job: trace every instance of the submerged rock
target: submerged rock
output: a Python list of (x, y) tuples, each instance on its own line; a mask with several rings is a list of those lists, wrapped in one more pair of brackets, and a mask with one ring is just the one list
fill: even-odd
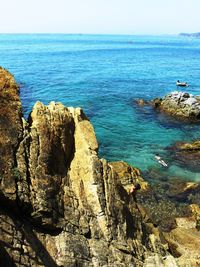
[[(140, 190), (137, 194), (137, 203), (143, 207), (146, 211), (148, 215), (152, 222), (156, 225), (164, 232), (169, 232), (176, 227), (176, 217), (187, 217), (192, 215), (191, 210), (187, 202), (189, 201), (190, 193), (194, 192), (193, 188), (189, 188), (186, 182), (178, 180), (178, 181), (173, 180), (173, 181), (167, 180), (163, 181), (159, 180), (157, 181), (153, 181), (154, 185), (150, 186), (144, 190)], [(155, 174), (155, 170), (153, 175), (152, 178), (153, 179)]]
[(0, 252), (0, 266), (64, 266), (68, 267), (77, 266), (148, 266), (178, 266), (175, 259), (168, 251), (168, 246), (160, 230), (149, 220), (147, 212), (137, 202), (137, 195), (140, 190), (147, 190), (148, 186), (142, 178), (139, 171), (122, 162), (110, 163), (103, 159), (98, 158), (98, 145), (92, 125), (80, 108), (68, 108), (59, 103), (51, 102), (47, 107), (39, 102), (35, 104), (28, 120), (24, 120), (21, 113), (21, 103), (19, 97), (19, 90), (12, 75), (0, 68), (0, 188)]
[(169, 147), (167, 147), (168, 153), (169, 153), (172, 160), (178, 165), (185, 167), (194, 171), (200, 171), (200, 141), (198, 140), (196, 140), (190, 143), (178, 142), (177, 142), (173, 145)]
[(149, 105), (150, 101), (149, 101), (142, 99), (135, 99), (134, 102), (135, 103), (140, 106), (142, 106)]

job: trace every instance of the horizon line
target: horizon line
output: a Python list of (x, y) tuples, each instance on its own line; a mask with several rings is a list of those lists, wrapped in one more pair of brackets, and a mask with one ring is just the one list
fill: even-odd
[(145, 36), (149, 35), (152, 36), (169, 35), (178, 35), (183, 32), (177, 33), (82, 33), (78, 32), (76, 33), (58, 32), (0, 32), (0, 35), (4, 35), (2, 34), (8, 35), (12, 35), (16, 34), (17, 35), (27, 34), (44, 35), (42, 34), (47, 35), (47, 34), (50, 35), (69, 35), (124, 35), (128, 36), (141, 35)]

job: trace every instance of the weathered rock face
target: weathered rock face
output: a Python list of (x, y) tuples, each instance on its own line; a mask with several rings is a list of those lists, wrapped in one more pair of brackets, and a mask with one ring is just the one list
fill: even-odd
[(178, 266), (176, 260), (168, 253), (168, 246), (163, 235), (149, 218), (142, 206), (137, 204), (137, 189), (146, 191), (148, 187), (140, 175), (140, 171), (122, 162), (109, 163), (97, 156), (98, 146), (93, 128), (80, 108), (67, 108), (62, 105), (53, 102), (46, 106), (38, 102), (34, 106), (27, 123), (21, 116), (21, 105), (18, 94), (18, 88), (12, 76), (5, 69), (0, 69), (0, 99), (1, 103), (0, 126), (0, 165), (1, 169), (0, 198), (0, 266), (64, 266), (68, 267), (83, 266)]
[(74, 121), (71, 114), (68, 109), (61, 104), (50, 103), (50, 105), (46, 107), (41, 103), (37, 102), (34, 107), (29, 118), (29, 124), (24, 121), (24, 137), (19, 146), (17, 153), (17, 168), (19, 172), (19, 176), (17, 180), (17, 185), (18, 199), (22, 207), (29, 209), (32, 213), (30, 216), (40, 224), (53, 228), (59, 228), (59, 221), (62, 220), (64, 211), (63, 206), (64, 205), (62, 191), (64, 187), (64, 183), (69, 183), (67, 176), (74, 149), (74, 134), (75, 128)]
[(159, 98), (155, 99), (151, 102), (154, 107), (176, 118), (183, 119), (188, 119), (193, 121), (198, 120), (200, 120), (200, 104), (199, 97), (197, 96), (195, 97), (188, 93), (184, 92), (176, 92), (176, 91), (167, 95), (163, 98)]
[[(179, 266), (187, 266), (196, 267), (200, 265), (199, 256), (200, 234), (199, 228), (200, 230), (200, 185), (197, 183), (184, 181), (177, 177), (173, 176), (159, 177), (156, 182), (156, 169), (153, 169), (151, 175), (153, 179), (154, 186), (149, 187), (144, 191), (138, 191), (137, 198), (137, 205), (142, 207), (154, 223), (154, 224), (158, 225), (168, 243), (170, 251), (177, 260)], [(157, 175), (162, 175), (158, 173)]]
[(194, 96), (188, 93), (175, 91), (169, 94), (162, 98), (156, 98), (153, 100), (136, 99), (135, 98), (134, 103), (141, 107), (145, 106), (149, 106), (154, 108), (154, 109), (162, 112), (175, 118), (176, 119), (180, 120), (184, 120), (194, 122), (198, 122), (200, 119), (200, 96)]
[(194, 266), (196, 267), (200, 265), (199, 253), (200, 239), (200, 233), (196, 228), (196, 221), (194, 217), (188, 218), (185, 217), (181, 218), (181, 217), (176, 219), (176, 221), (177, 227), (170, 232), (171, 233), (166, 233), (164, 234), (170, 245), (172, 251), (172, 253), (174, 249), (174, 255), (175, 253), (179, 257), (178, 261), (181, 266)]
[(16, 167), (16, 158), (15, 154), (18, 147), (19, 142), (22, 137), (22, 126), (21, 103), (19, 97), (19, 89), (12, 75), (8, 72), (1, 68), (0, 69), (0, 156), (0, 171), (1, 187), (6, 197), (11, 200), (16, 200), (15, 176), (16, 172), (15, 165)]

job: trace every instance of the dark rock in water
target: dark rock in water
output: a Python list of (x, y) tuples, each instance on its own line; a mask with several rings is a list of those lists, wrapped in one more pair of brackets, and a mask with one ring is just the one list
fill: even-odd
[(166, 113), (178, 119), (183, 119), (191, 121), (199, 121), (200, 119), (200, 105), (199, 96), (194, 96), (188, 93), (175, 91), (167, 95), (163, 98), (159, 99), (157, 98), (152, 101), (152, 105), (157, 109)]
[(158, 169), (150, 169), (148, 172), (144, 173), (144, 177), (149, 180), (152, 186), (147, 188), (144, 194), (144, 191), (138, 192), (137, 197), (138, 202), (142, 204), (147, 210), (149, 215), (153, 222), (157, 224), (163, 231), (168, 232), (176, 227), (175, 221), (177, 217), (191, 216), (191, 211), (187, 204), (190, 202), (189, 197), (191, 193), (195, 193), (199, 188), (198, 184), (193, 183), (189, 183), (182, 181), (180, 177), (173, 177), (165, 176), (163, 179), (164, 173)]
[(175, 163), (183, 167), (186, 167), (194, 171), (200, 171), (200, 141), (193, 141), (195, 142), (187, 143), (181, 142), (177, 142), (173, 145), (169, 147), (167, 147), (168, 153), (169, 153), (172, 160), (176, 162)]
[(143, 106), (148, 105), (151, 103), (149, 101), (142, 99), (135, 99), (134, 102), (135, 103), (140, 106)]
[(162, 102), (162, 98), (158, 98), (154, 99), (154, 100), (150, 102), (153, 106), (155, 108), (160, 108)]
[(154, 225), (151, 220), (145, 220), (148, 215), (142, 205), (137, 203), (137, 193), (147, 190), (148, 186), (141, 176), (139, 171), (123, 162), (109, 163), (105, 160), (97, 157), (98, 146), (93, 127), (83, 112), (80, 108), (68, 108), (59, 103), (51, 102), (47, 107), (39, 102), (35, 104), (27, 122), (22, 118), (18, 86), (10, 73), (1, 68), (0, 73), (0, 234), (0, 251), (5, 258), (0, 257), (0, 266), (46, 266), (50, 267), (63, 266), (80, 266), (84, 267), (101, 266), (107, 267), (116, 266), (178, 266), (177, 261), (169, 252), (167, 244), (159, 228)]

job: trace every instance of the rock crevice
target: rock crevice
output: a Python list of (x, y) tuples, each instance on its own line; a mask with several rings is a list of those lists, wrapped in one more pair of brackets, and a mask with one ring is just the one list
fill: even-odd
[(123, 162), (109, 163), (105, 160), (98, 157), (98, 146), (93, 127), (83, 112), (80, 108), (66, 108), (62, 104), (51, 102), (47, 107), (39, 102), (35, 104), (27, 122), (22, 117), (19, 90), (12, 75), (1, 67), (0, 72), (0, 166), (0, 228), (0, 250), (4, 251), (5, 258), (0, 257), (0, 266), (64, 266), (68, 267), (77, 266), (85, 267), (110, 266), (178, 266), (175, 259), (169, 253), (166, 241), (160, 237), (161, 233), (152, 223), (144, 220), (147, 215), (137, 203), (135, 185), (139, 184), (142, 191), (148, 186), (142, 178), (139, 171)]

